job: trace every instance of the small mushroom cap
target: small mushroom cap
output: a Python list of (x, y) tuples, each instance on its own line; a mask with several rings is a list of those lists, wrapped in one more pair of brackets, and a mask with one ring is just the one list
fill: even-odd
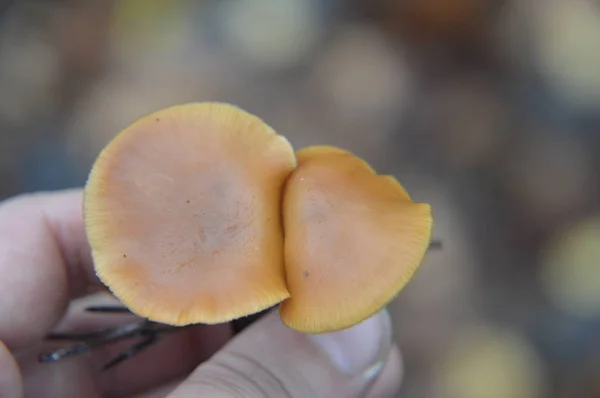
[(234, 106), (218, 103), (200, 103), (176, 106), (148, 115), (121, 132), (101, 153), (92, 169), (85, 190), (84, 208), (86, 228), (98, 276), (123, 303), (140, 316), (159, 322), (174, 325), (222, 323), (266, 309), (289, 297), (283, 270), (283, 235), (281, 209), (281, 196), (285, 181), (296, 166), (295, 154), (289, 142), (258, 118)]
[(432, 224), (431, 207), (427, 204), (413, 202), (397, 180), (390, 176), (379, 176), (363, 160), (346, 151), (330, 147), (310, 147), (297, 153), (298, 166), (287, 181), (283, 204), (285, 236), (284, 246), (287, 282), (291, 297), (280, 304), (280, 313), (284, 323), (295, 330), (308, 333), (322, 333), (344, 329), (362, 321), (382, 309), (407, 283), (421, 262), (430, 242)]

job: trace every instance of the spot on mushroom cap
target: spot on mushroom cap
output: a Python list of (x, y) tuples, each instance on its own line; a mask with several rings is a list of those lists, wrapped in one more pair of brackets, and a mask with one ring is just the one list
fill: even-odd
[(283, 204), (285, 236), (284, 246), (287, 282), (291, 297), (280, 304), (280, 313), (284, 323), (295, 330), (310, 333), (329, 332), (346, 328), (360, 322), (382, 309), (407, 283), (420, 264), (430, 243), (432, 224), (431, 207), (427, 204), (413, 202), (395, 177), (378, 175), (363, 160), (348, 152), (329, 147), (310, 147), (297, 153), (298, 166), (287, 181)]
[(84, 210), (86, 228), (98, 276), (123, 303), (136, 313), (151, 320), (173, 325), (226, 322), (270, 307), (289, 297), (283, 270), (283, 234), (281, 214), (281, 194), (285, 181), (296, 166), (295, 154), (289, 142), (258, 118), (232, 105), (217, 103), (197, 103), (171, 107), (146, 116), (125, 129), (102, 151), (92, 169), (85, 189)]

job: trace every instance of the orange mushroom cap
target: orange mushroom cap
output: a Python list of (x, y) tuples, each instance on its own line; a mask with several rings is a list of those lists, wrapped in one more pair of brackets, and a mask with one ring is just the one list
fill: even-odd
[(378, 176), (367, 163), (350, 153), (333, 147), (320, 146), (307, 148), (296, 153), (298, 165), (286, 183), (283, 205), (285, 237), (284, 249), (287, 282), (291, 297), (280, 304), (280, 314), (284, 323), (295, 330), (308, 333), (329, 332), (346, 328), (362, 321), (380, 310), (405, 286), (421, 262), (429, 245), (432, 227), (431, 209), (428, 204), (413, 202), (405, 190), (392, 176)]
[(120, 133), (101, 153), (94, 165), (85, 188), (84, 210), (86, 229), (98, 276), (123, 303), (137, 314), (151, 320), (173, 325), (225, 322), (266, 309), (289, 297), (283, 270), (283, 236), (281, 212), (281, 196), (285, 181), (296, 166), (295, 154), (289, 142), (258, 118), (232, 105), (216, 103), (199, 103), (171, 107), (144, 117)]

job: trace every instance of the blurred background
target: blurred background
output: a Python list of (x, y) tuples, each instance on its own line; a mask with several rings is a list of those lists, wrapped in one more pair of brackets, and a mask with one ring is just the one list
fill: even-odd
[(417, 200), (432, 203), (435, 223), (434, 236), (444, 242), (444, 249), (430, 253), (415, 278), (390, 306), (406, 365), (406, 379), (401, 398), (600, 398), (600, 79), (600, 2), (591, 0), (135, 0), (0, 0), (0, 199), (24, 192), (82, 186), (97, 154), (118, 131), (146, 113), (177, 103), (205, 100), (228, 101), (260, 116), (299, 148), (311, 144), (333, 144), (355, 152), (383, 173), (395, 174)]

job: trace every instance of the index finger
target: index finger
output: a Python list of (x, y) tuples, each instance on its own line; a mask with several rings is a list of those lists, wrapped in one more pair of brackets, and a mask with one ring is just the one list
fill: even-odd
[(60, 318), (67, 306), (70, 298), (83, 294), (90, 285), (102, 285), (94, 271), (90, 250), (85, 233), (82, 210), (83, 193), (81, 189), (47, 193), (27, 194), (10, 199), (0, 204), (0, 340), (13, 349), (20, 348), (42, 337)]

